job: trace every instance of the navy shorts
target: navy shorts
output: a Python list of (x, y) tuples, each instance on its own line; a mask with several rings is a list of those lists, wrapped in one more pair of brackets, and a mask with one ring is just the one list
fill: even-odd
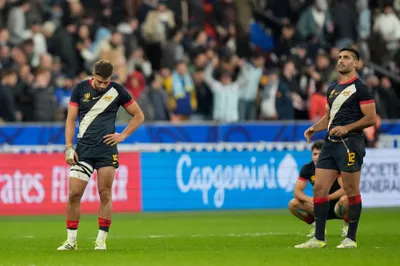
[(71, 167), (70, 176), (75, 177), (81, 179), (88, 182), (95, 168), (97, 170), (101, 168), (111, 166), (117, 168), (119, 167), (118, 156), (118, 151), (117, 146), (107, 146), (104, 144), (94, 147), (89, 147), (78, 144), (75, 150), (78, 156), (78, 164)]
[(355, 135), (350, 135), (342, 139), (344, 140), (335, 138), (336, 139), (327, 138), (324, 144), (317, 163), (316, 168), (325, 169), (330, 169), (337, 170), (341, 172), (360, 172), (363, 163), (363, 159), (366, 153), (365, 148), (365, 141), (363, 136)]

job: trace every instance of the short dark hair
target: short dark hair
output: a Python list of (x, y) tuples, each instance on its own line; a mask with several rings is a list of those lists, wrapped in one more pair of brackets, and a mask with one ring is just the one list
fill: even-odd
[(325, 141), (320, 140), (318, 141), (316, 141), (312, 146), (311, 150), (317, 149), (318, 150), (322, 150), (322, 149), (324, 142)]
[(1, 72), (1, 78), (5, 78), (10, 76), (13, 75), (18, 75), (16, 70), (11, 68), (5, 68), (7, 69), (2, 69)]
[(106, 60), (101, 60), (97, 62), (96, 61), (94, 68), (94, 74), (97, 75), (98, 75), (105, 79), (111, 77), (113, 73), (113, 66), (110, 61)]
[(358, 51), (357, 50), (353, 48), (349, 48), (345, 47), (346, 48), (342, 48), (340, 51), (340, 53), (344, 51), (346, 51), (351, 52), (356, 60), (360, 60), (360, 55)]

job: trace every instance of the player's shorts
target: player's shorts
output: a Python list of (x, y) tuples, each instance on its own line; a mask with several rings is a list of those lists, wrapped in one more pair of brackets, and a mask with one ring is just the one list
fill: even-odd
[(117, 168), (119, 167), (118, 156), (118, 150), (116, 146), (108, 146), (102, 145), (95, 147), (88, 147), (78, 144), (76, 148), (76, 152), (78, 156), (78, 163), (71, 167), (70, 173), (70, 177), (74, 177), (88, 182), (95, 169), (97, 170), (101, 168), (111, 166)]
[(338, 217), (335, 212), (335, 206), (338, 202), (338, 200), (334, 200), (336, 201), (329, 201), (329, 210), (327, 218), (328, 220), (337, 219), (343, 219), (339, 217)]
[(317, 163), (316, 167), (322, 169), (330, 169), (337, 170), (341, 172), (359, 172), (363, 163), (363, 159), (366, 153), (365, 148), (365, 141), (363, 136), (357, 135), (350, 135), (343, 138), (343, 142), (340, 138), (338, 139), (327, 138), (324, 144)]

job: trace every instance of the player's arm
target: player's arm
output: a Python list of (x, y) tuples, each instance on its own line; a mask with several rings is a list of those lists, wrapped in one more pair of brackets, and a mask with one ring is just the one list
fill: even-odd
[(312, 129), (315, 131), (313, 132), (318, 132), (326, 130), (328, 127), (330, 116), (330, 109), (328, 103), (326, 106), (326, 110), (325, 114), (317, 123), (312, 126)]
[(330, 114), (330, 109), (328, 103), (326, 106), (326, 111), (324, 116), (315, 124), (309, 128), (304, 132), (304, 136), (307, 140), (307, 142), (310, 142), (312, 137), (314, 133), (322, 131), (327, 129), (329, 124)]
[(132, 116), (132, 118), (125, 129), (124, 129), (120, 135), (125, 139), (128, 137), (143, 123), (144, 119), (144, 115), (142, 110), (139, 106), (134, 100), (132, 103), (127, 106), (124, 107), (127, 112)]
[(371, 101), (361, 102), (360, 103), (360, 107), (362, 112), (364, 116), (359, 120), (346, 126), (349, 132), (354, 131), (360, 131), (376, 124), (376, 107), (375, 103), (372, 99)]
[(336, 191), (333, 193), (328, 195), (329, 200), (337, 200), (341, 198), (341, 197), (345, 195), (345, 192), (343, 188), (343, 182), (341, 176), (339, 175), (337, 179), (338, 179), (338, 182), (341, 188)]
[(294, 189), (294, 197), (300, 201), (303, 202), (313, 202), (313, 201), (312, 197), (307, 196), (304, 192), (305, 189), (307, 185), (308, 180), (304, 178), (301, 177), (300, 176), (296, 182)]
[(73, 165), (77, 163), (78, 161), (78, 157), (73, 148), (73, 140), (75, 132), (76, 120), (76, 119), (78, 115), (78, 104), (74, 101), (73, 100), (74, 96), (74, 92), (70, 102), (68, 106), (68, 110), (67, 115), (65, 127), (65, 132), (66, 148), (65, 159), (68, 164)]

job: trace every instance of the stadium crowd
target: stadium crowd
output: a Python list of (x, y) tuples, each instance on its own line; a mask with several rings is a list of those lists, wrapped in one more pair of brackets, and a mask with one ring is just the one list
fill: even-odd
[[(384, 119), (399, 118), (400, 90), (394, 81), (366, 66), (364, 60), (372, 61), (394, 75), (400, 74), (400, 18), (396, 15), (400, 10), (400, 0), (202, 0), (17, 0), (0, 0), (0, 62), (1, 74), (0, 97), (0, 119), (5, 122), (47, 122), (64, 120), (72, 89), (76, 83), (90, 76), (94, 63), (101, 58), (111, 61), (116, 69), (114, 79), (124, 85), (143, 109), (147, 121), (166, 121), (211, 120), (225, 122), (249, 120), (316, 120), (324, 114), (326, 100), (325, 94), (328, 84), (336, 79), (335, 63), (340, 48), (351, 45), (362, 53), (358, 74), (375, 93), (379, 116)], [(118, 122), (126, 122), (129, 117), (122, 108), (118, 116)]]

